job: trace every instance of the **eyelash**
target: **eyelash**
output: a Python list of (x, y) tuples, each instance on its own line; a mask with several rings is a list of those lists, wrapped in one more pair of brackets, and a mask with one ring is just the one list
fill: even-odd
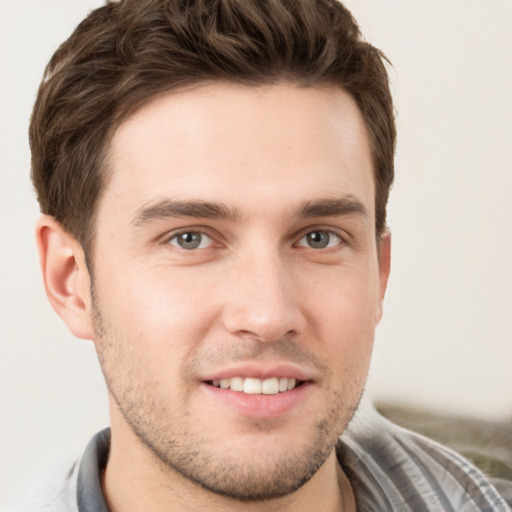
[[(331, 229), (321, 228), (310, 228), (306, 231), (302, 232), (294, 246), (299, 247), (303, 247), (306, 249), (334, 251), (341, 246), (346, 245), (347, 243), (344, 237), (339, 233)], [(207, 243), (209, 245), (215, 241), (214, 237), (204, 230), (198, 229), (188, 229), (173, 234), (164, 241), (168, 244), (172, 245), (178, 249), (187, 252), (192, 252), (198, 250), (208, 249), (210, 247), (201, 247), (205, 236), (211, 241)], [(326, 247), (319, 247), (315, 248), (308, 245), (302, 245), (300, 242), (307, 237), (315, 233), (329, 236), (328, 237)], [(177, 243), (173, 243), (174, 240), (178, 240), (182, 235), (198, 235), (201, 237), (197, 247), (184, 248)], [(333, 238), (338, 241), (332, 246), (329, 246)]]
[[(315, 248), (307, 245), (307, 248), (313, 249), (324, 250), (334, 250), (341, 245), (343, 245), (345, 242), (342, 236), (338, 233), (330, 229), (323, 229), (319, 228), (315, 229), (311, 229), (301, 235), (296, 245), (300, 247), (306, 247), (299, 244), (302, 240), (314, 234), (320, 234), (328, 236), (327, 241), (327, 247), (319, 247)], [(337, 241), (333, 246), (329, 246), (333, 238), (337, 239)]]
[[(176, 233), (166, 239), (166, 243), (174, 246), (180, 249), (188, 252), (199, 249), (204, 249), (207, 247), (197, 247), (189, 248), (181, 247), (177, 244), (172, 243), (173, 240), (178, 240), (180, 236), (189, 235), (198, 235), (203, 238), (206, 237), (212, 242), (214, 241), (213, 237), (206, 232), (198, 229), (190, 229), (188, 230), (184, 230), (180, 232)], [(201, 245), (203, 242), (202, 238), (198, 244)]]

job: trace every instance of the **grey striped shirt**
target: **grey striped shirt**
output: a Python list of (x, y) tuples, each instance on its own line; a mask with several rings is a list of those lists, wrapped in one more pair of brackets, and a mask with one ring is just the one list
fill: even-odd
[(381, 416), (372, 407), (365, 407), (358, 412), (337, 445), (338, 459), (348, 476), (354, 489), (358, 510), (366, 512), (398, 511), (403, 512), (430, 512), (511, 511), (505, 501), (482, 473), (459, 454), (427, 438), (397, 426)]
[[(382, 417), (369, 405), (360, 408), (336, 447), (338, 459), (352, 484), (359, 512), (506, 512), (511, 510), (505, 501), (482, 473), (461, 456), (438, 443), (395, 425)], [(94, 512), (109, 512), (100, 487), (100, 473), (106, 465), (110, 443), (110, 429), (105, 429), (97, 434), (89, 443), (80, 462), (75, 464), (67, 476), (65, 485), (48, 499), (49, 490), (30, 505), (24, 504), (23, 511)]]

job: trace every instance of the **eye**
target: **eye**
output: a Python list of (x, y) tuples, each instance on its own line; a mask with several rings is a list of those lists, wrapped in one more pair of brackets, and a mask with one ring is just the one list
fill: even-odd
[(299, 241), (297, 245), (301, 247), (308, 247), (314, 249), (323, 249), (335, 247), (342, 243), (341, 237), (335, 233), (331, 231), (325, 230), (316, 230), (308, 233), (302, 237)]
[(169, 243), (181, 249), (188, 250), (202, 249), (206, 248), (212, 244), (213, 240), (209, 236), (204, 233), (196, 231), (188, 231), (179, 233), (173, 236), (169, 239)]

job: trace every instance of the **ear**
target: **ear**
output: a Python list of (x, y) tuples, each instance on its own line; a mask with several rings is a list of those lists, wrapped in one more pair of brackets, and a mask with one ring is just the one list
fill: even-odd
[(379, 305), (376, 320), (376, 324), (380, 322), (383, 312), (383, 302), (390, 272), (391, 258), (391, 234), (389, 231), (385, 231), (381, 236), (380, 240), (379, 261)]
[(36, 227), (36, 238), (46, 294), (53, 308), (64, 321), (75, 336), (85, 339), (93, 339), (93, 332), (91, 317), (90, 277), (85, 261), (85, 257), (82, 247), (54, 218), (44, 214), (38, 221)]

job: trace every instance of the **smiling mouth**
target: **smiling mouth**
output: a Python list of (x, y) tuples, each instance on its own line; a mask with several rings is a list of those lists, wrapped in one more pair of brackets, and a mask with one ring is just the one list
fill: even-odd
[(234, 377), (225, 379), (205, 381), (206, 383), (217, 388), (235, 391), (247, 394), (258, 394), (273, 395), (285, 392), (290, 391), (304, 383), (294, 378), (278, 377), (274, 377), (265, 379), (253, 378)]

